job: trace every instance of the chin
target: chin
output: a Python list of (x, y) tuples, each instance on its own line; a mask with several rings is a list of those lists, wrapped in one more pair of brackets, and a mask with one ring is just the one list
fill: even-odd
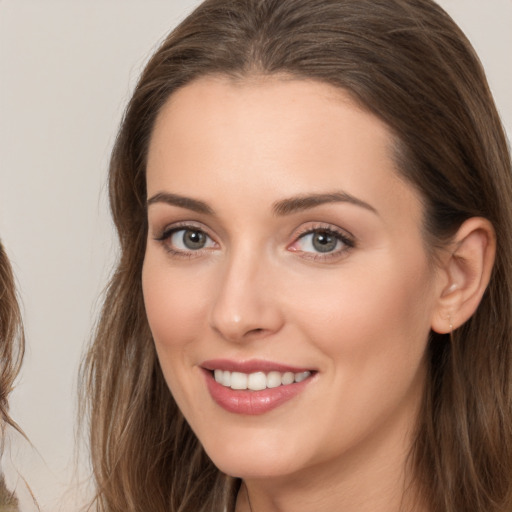
[(227, 442), (221, 445), (215, 442), (216, 446), (203, 445), (206, 452), (218, 469), (227, 475), (244, 479), (260, 479), (286, 476), (299, 470), (303, 461), (297, 457), (298, 449), (285, 449), (282, 443), (271, 443), (261, 446), (265, 443), (254, 443), (246, 440), (245, 442)]

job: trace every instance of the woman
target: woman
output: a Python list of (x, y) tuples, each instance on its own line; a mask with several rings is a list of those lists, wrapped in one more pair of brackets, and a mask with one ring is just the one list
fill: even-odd
[[(20, 313), (16, 297), (13, 274), (3, 246), (0, 241), (0, 348), (1, 352), (0, 387), (0, 419), (2, 438), (2, 454), (7, 429), (11, 427), (19, 431), (19, 427), (15, 424), (9, 414), (8, 396), (12, 389), (14, 381), (19, 372), (24, 350), (24, 337)], [(10, 511), (18, 510), (16, 497), (13, 492), (7, 489), (4, 481), (3, 472), (0, 471), (0, 510)]]
[(122, 254), (83, 370), (98, 511), (311, 511), (503, 511), (512, 509), (511, 352), (512, 228), (510, 159), (506, 141), (482, 68), (468, 41), (447, 14), (430, 0), (207, 0), (163, 42), (146, 67), (128, 107), (110, 162), (110, 198)]

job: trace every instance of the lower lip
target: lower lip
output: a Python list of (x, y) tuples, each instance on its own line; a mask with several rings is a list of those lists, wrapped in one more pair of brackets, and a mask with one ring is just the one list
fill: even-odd
[(299, 383), (295, 383), (288, 385), (284, 385), (274, 388), (269, 388), (260, 391), (240, 390), (233, 390), (216, 382), (210, 370), (203, 370), (210, 395), (217, 404), (228, 412), (246, 415), (259, 415), (270, 411), (280, 406), (293, 398), (302, 392), (312, 379), (310, 377)]

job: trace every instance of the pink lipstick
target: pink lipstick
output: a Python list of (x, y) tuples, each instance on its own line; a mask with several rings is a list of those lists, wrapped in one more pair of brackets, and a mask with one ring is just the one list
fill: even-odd
[(276, 408), (300, 394), (312, 380), (315, 370), (295, 367), (260, 360), (234, 361), (223, 359), (204, 361), (201, 366), (209, 392), (215, 402), (229, 412), (248, 415), (259, 415)]

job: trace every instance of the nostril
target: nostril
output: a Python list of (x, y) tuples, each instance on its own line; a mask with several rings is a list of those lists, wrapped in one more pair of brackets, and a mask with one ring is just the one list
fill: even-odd
[(246, 334), (246, 336), (255, 335), (257, 335), (263, 333), (265, 330), (262, 328), (257, 328), (249, 330)]

